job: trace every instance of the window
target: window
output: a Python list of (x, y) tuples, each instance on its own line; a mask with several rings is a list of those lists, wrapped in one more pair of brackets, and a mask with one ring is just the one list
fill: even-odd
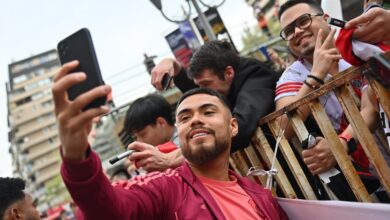
[(13, 83), (16, 84), (23, 82), (27, 80), (27, 76), (25, 75), (22, 75), (18, 76), (14, 78), (13, 79)]
[(32, 100), (36, 100), (42, 98), (44, 94), (41, 92), (38, 93), (31, 96), (31, 98)]

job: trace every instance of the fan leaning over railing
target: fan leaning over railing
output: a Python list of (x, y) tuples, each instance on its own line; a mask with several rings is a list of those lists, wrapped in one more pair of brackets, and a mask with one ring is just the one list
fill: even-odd
[[(282, 133), (285, 128), (281, 128), (278, 122), (278, 118), (283, 115), (287, 114), (295, 134), (299, 141), (292, 139), (293, 148), (284, 136), (280, 138), (279, 148), (282, 153), (288, 167), (282, 167), (277, 159), (273, 163), (274, 153), (273, 148), (269, 145), (261, 128), (259, 126), (252, 140), (252, 145), (245, 149), (232, 154), (231, 161), (232, 166), (243, 175), (245, 176), (250, 167), (257, 167), (276, 168), (277, 174), (274, 176), (284, 196), (288, 198), (296, 198), (297, 194), (301, 193), (305, 199), (317, 199), (318, 195), (308, 181), (310, 175), (305, 174), (304, 169), (298, 161), (302, 158), (297, 157), (302, 151), (301, 143), (309, 136), (309, 132), (301, 119), (297, 113), (297, 109), (301, 106), (308, 105), (313, 116), (325, 138), (330, 144), (331, 151), (335, 156), (337, 163), (345, 177), (353, 193), (358, 201), (368, 202), (372, 202), (373, 198), (369, 194), (351, 161), (349, 156), (345, 150), (322, 105), (318, 101), (319, 97), (331, 91), (334, 91), (343, 109), (350, 124), (356, 133), (357, 138), (372, 165), (375, 169), (381, 183), (386, 192), (390, 193), (390, 169), (385, 160), (383, 155), (359, 112), (359, 104), (354, 97), (350, 87), (350, 80), (361, 74), (367, 74), (378, 66), (370, 61), (358, 68), (352, 67), (336, 75), (319, 88), (311, 92), (301, 99), (288, 105), (282, 109), (274, 112), (261, 119), (259, 125), (268, 124), (276, 140)], [(390, 90), (386, 88), (375, 79), (368, 77), (370, 85), (383, 109), (386, 115), (390, 116)], [(253, 177), (258, 181), (266, 185), (264, 178), (258, 177)], [(390, 53), (384, 55), (388, 62), (390, 59)], [(386, 74), (390, 75), (388, 68), (384, 70)], [(285, 173), (290, 171), (293, 177)], [(296, 183), (290, 182), (291, 178), (293, 178)], [(382, 142), (386, 142), (384, 137), (382, 137)], [(299, 189), (292, 187), (298, 185)], [(382, 143), (388, 147), (388, 143)]]

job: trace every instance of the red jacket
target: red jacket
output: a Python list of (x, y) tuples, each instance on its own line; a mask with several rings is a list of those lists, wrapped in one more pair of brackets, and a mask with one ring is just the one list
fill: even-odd
[[(154, 172), (142, 177), (136, 177), (128, 181), (120, 182), (113, 187), (103, 173), (100, 160), (96, 153), (92, 152), (86, 159), (80, 162), (76, 162), (63, 159), (61, 170), (62, 177), (73, 199), (83, 212), (85, 219), (101, 220), (111, 219), (225, 219), (224, 215), (217, 204), (208, 191), (196, 177), (186, 162), (175, 170), (169, 169), (164, 172)], [(233, 172), (229, 171), (230, 175), (234, 175), (237, 179), (237, 182), (243, 189), (254, 201), (258, 209), (259, 216), (263, 219), (288, 219), (285, 213), (272, 196), (270, 191), (255, 183), (246, 178), (241, 177)]]

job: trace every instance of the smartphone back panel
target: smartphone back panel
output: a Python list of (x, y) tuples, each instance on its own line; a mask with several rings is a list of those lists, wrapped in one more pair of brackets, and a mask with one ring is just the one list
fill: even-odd
[[(104, 84), (99, 67), (90, 33), (88, 29), (83, 28), (58, 43), (58, 49), (59, 57), (61, 64), (63, 64), (75, 60), (79, 60), (79, 66), (72, 72), (84, 72), (88, 78), (85, 81), (72, 87), (68, 89), (68, 95), (70, 100), (74, 100), (78, 96), (96, 87)], [(88, 105), (82, 110), (85, 110), (98, 107), (106, 103), (106, 97), (102, 97), (95, 100)]]

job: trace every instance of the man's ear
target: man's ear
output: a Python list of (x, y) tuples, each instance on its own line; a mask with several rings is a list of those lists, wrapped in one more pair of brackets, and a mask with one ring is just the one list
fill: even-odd
[(10, 213), (12, 217), (11, 219), (23, 219), (22, 216), (23, 216), (20, 210), (16, 208), (11, 208)]
[(166, 118), (161, 117), (157, 117), (156, 122), (156, 124), (161, 125), (163, 127), (164, 127), (168, 124), (166, 120), (164, 119)]
[[(326, 23), (328, 19), (328, 18), (332, 16), (328, 15), (330, 14), (324, 13), (325, 14), (321, 17), (323, 18)], [(329, 23), (328, 25), (330, 26)]]
[(237, 135), (239, 127), (238, 129), (238, 123), (236, 118), (232, 117), (230, 121), (230, 125), (232, 136), (233, 137), (235, 137)]
[(235, 74), (235, 72), (232, 66), (227, 66), (225, 69), (224, 74), (225, 80), (230, 81), (228, 82), (232, 82), (234, 78)]

